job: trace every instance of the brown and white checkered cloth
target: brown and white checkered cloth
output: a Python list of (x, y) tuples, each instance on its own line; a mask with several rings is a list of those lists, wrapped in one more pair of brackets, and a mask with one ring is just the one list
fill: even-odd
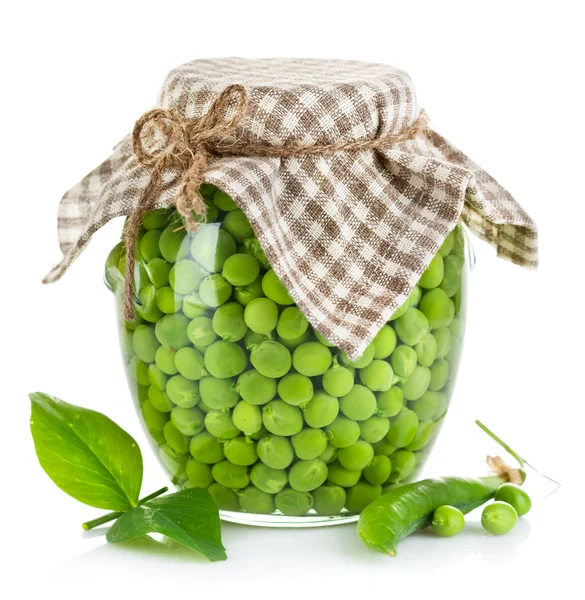
[[(247, 215), (271, 264), (313, 326), (332, 342), (352, 356), (359, 355), (381, 327), (405, 299), (448, 234), (462, 218), (472, 232), (496, 247), (498, 255), (529, 269), (537, 265), (537, 233), (535, 223), (504, 188), (436, 132), (429, 129), (412, 140), (401, 142), (389, 150), (343, 151), (321, 156), (267, 157), (223, 157), (210, 160), (204, 180), (228, 192)], [(323, 145), (396, 134), (414, 122), (420, 112), (409, 75), (390, 66), (352, 61), (230, 58), (192, 61), (169, 72), (157, 103), (185, 119), (204, 115), (219, 92), (231, 84), (244, 84), (249, 96), (248, 111), (236, 129), (236, 138), (247, 143), (280, 146), (292, 142)], [(64, 195), (59, 208), (58, 231), (64, 259), (44, 280), (49, 283), (58, 279), (88, 243), (93, 233), (114, 217), (130, 214), (136, 207), (151, 171), (136, 160), (129, 135), (117, 146), (109, 158)], [(178, 189), (179, 172), (169, 170), (156, 206), (172, 205)]]

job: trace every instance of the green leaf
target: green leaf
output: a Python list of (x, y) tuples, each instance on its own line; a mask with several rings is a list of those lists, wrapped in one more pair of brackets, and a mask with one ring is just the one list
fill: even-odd
[(137, 506), (142, 481), (143, 467), (141, 452), (135, 440), (115, 423), (100, 413), (75, 406), (43, 393), (31, 393), (30, 397), (32, 405), (30, 426), (38, 459), (42, 467), (57, 486), (74, 498), (93, 507), (117, 511), (125, 511)]
[(107, 541), (114, 543), (130, 540), (151, 533), (160, 533), (200, 553), (211, 561), (225, 560), (227, 557), (221, 541), (221, 529), (218, 510), (209, 493), (203, 489), (194, 488), (181, 491), (149, 501), (120, 516), (107, 533)]

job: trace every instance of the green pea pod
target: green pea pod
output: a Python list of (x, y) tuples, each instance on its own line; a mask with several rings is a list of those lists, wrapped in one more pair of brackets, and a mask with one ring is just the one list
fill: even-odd
[(358, 535), (367, 547), (394, 557), (398, 543), (411, 534), (430, 525), (434, 511), (441, 505), (450, 505), (456, 507), (465, 514), (482, 505), (494, 496), (499, 486), (509, 480), (504, 476), (491, 476), (474, 479), (451, 477), (424, 480), (399, 486), (381, 496), (364, 509), (360, 516), (357, 528)]

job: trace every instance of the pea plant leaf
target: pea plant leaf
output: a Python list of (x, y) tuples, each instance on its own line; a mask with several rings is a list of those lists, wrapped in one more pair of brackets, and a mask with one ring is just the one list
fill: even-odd
[(160, 533), (200, 553), (211, 561), (225, 560), (227, 556), (221, 541), (221, 529), (218, 510), (209, 493), (201, 488), (187, 489), (146, 502), (120, 516), (107, 533), (108, 542), (116, 543), (130, 540), (151, 533)]
[(49, 395), (37, 392), (29, 395), (32, 406), (30, 426), (37, 456), (42, 467), (57, 486), (74, 498), (93, 507), (116, 511), (125, 511), (137, 506), (142, 481), (143, 469), (142, 456), (136, 441), (109, 418), (100, 413), (69, 404)]

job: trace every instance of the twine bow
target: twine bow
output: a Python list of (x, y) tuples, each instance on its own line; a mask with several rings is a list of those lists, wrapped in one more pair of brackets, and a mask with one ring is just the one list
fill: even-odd
[[(134, 153), (140, 163), (151, 168), (150, 180), (142, 193), (135, 211), (129, 216), (125, 229), (126, 264), (123, 315), (128, 322), (134, 320), (133, 294), (136, 253), (136, 239), (143, 213), (154, 208), (165, 172), (173, 167), (181, 172), (181, 185), (175, 201), (177, 210), (185, 218), (185, 226), (188, 231), (195, 231), (206, 212), (206, 207), (199, 190), (209, 158), (213, 156), (247, 156), (283, 158), (304, 155), (323, 155), (343, 151), (357, 152), (374, 149), (386, 149), (396, 144), (413, 138), (428, 128), (428, 117), (422, 109), (416, 121), (399, 133), (376, 138), (320, 145), (306, 145), (295, 142), (279, 147), (260, 144), (243, 144), (234, 137), (236, 127), (246, 113), (248, 102), (248, 93), (242, 85), (235, 84), (225, 88), (212, 103), (207, 113), (201, 117), (183, 120), (167, 109), (157, 108), (146, 112), (135, 124), (132, 137)], [(156, 152), (149, 152), (143, 145), (143, 130), (147, 124), (159, 126), (167, 136), (167, 146)], [(233, 116), (227, 117), (229, 107), (234, 106)]]

